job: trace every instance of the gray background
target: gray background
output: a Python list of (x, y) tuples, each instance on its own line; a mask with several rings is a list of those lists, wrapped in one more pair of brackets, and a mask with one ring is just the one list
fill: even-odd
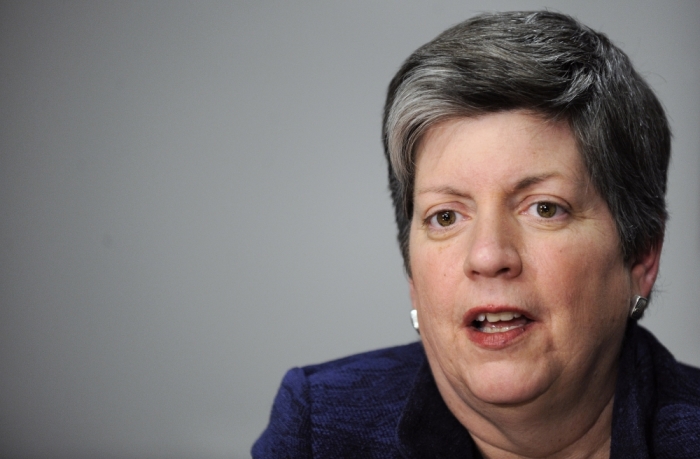
[(700, 5), (698, 1), (648, 2), (604, 1), (270, 2), (182, 3), (90, 2), (0, 3), (0, 457), (247, 457), (250, 445), (264, 427), (277, 386), (287, 368), (417, 339), (408, 319), (409, 301), (394, 232), (380, 143), (380, 115), (386, 85), (405, 56), (445, 28), (480, 11), (548, 7), (571, 14), (607, 34), (629, 54), (665, 103), (675, 135), (669, 194), (671, 217), (656, 296), (645, 322), (680, 359), (700, 366), (699, 301), (700, 293)]

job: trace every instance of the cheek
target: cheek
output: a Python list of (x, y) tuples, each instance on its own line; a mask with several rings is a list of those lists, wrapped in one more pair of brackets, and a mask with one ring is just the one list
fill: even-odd
[(460, 256), (458, 244), (452, 241), (436, 244), (412, 244), (410, 248), (410, 257), (412, 277), (418, 294), (425, 298), (446, 297), (451, 293), (455, 293), (456, 285), (464, 278), (462, 266), (465, 258)]
[(566, 309), (557, 314), (561, 320), (566, 320), (569, 327), (618, 327), (620, 320), (624, 320), (626, 312), (625, 307), (629, 289), (629, 273), (614, 247), (603, 245), (592, 243), (562, 246), (551, 252), (552, 257), (545, 257), (531, 263), (534, 274), (541, 281), (537, 282), (539, 297), (544, 301), (553, 303), (551, 309), (552, 314), (564, 305)]
[(411, 296), (414, 308), (418, 309), (421, 326), (421, 333), (424, 338), (437, 328), (441, 322), (452, 320), (454, 302), (459, 290), (459, 262), (448, 247), (441, 245), (428, 248), (417, 244), (411, 244)]

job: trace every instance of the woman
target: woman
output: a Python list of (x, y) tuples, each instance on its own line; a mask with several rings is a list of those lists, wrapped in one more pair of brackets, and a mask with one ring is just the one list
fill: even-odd
[(253, 457), (596, 457), (700, 457), (700, 371), (678, 363), (649, 333), (635, 324), (644, 311), (656, 278), (666, 218), (665, 195), (671, 138), (662, 106), (623, 53), (606, 38), (566, 16), (548, 12), (480, 15), (448, 30), (410, 56), (390, 84), (384, 118), (384, 143), (401, 249), (409, 279), (414, 327), (420, 332), (421, 343), (377, 351), (288, 372), (274, 404), (270, 424), (253, 448)]

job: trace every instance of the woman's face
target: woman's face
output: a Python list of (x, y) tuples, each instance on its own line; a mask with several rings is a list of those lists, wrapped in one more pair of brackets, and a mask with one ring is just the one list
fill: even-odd
[(572, 404), (571, 398), (587, 397), (591, 391), (606, 391), (608, 401), (614, 389), (615, 365), (623, 336), (631, 295), (648, 293), (651, 286), (644, 283), (641, 268), (623, 263), (616, 227), (609, 209), (590, 181), (568, 124), (548, 122), (519, 110), (443, 122), (430, 130), (419, 146), (416, 163), (414, 210), (410, 234), (411, 294), (414, 307), (418, 312), (421, 336), (437, 383), (449, 406), (454, 398), (474, 408), (481, 404), (523, 404), (546, 396), (550, 404)]

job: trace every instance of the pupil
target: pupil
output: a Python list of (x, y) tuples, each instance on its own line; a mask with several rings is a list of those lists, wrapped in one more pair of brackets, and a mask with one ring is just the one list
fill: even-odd
[(546, 218), (550, 218), (553, 217), (556, 212), (556, 205), (549, 203), (540, 203), (538, 206), (538, 214), (542, 217)]
[(439, 217), (439, 222), (441, 226), (448, 226), (454, 223), (455, 219), (455, 217), (454, 212), (450, 211), (446, 211), (442, 213), (441, 213)]

